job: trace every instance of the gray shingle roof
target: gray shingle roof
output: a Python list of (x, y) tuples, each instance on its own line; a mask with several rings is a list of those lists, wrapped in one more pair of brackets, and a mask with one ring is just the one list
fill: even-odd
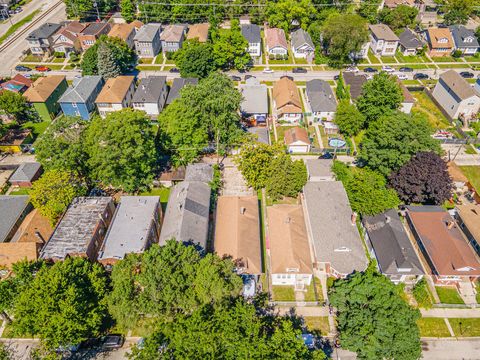
[(33, 31), (28, 35), (27, 40), (32, 40), (45, 39), (51, 36), (59, 30), (61, 26), (60, 24), (50, 23), (45, 23), (38, 28)]
[(302, 29), (294, 30), (291, 34), (291, 42), (293, 47), (297, 48), (303, 45), (303, 44), (307, 44), (314, 49), (314, 45), (309, 33)]
[(337, 105), (336, 99), (330, 86), (326, 81), (322, 80), (315, 79), (307, 82), (306, 85), (306, 90), (307, 96), (309, 100), (311, 108), (313, 112), (332, 112), (336, 111)]
[(134, 103), (157, 103), (162, 96), (166, 80), (166, 76), (151, 76), (142, 79), (133, 96), (132, 101)]
[[(364, 217), (363, 222), (368, 234), (370, 241), (375, 253), (377, 261), (382, 273), (389, 275), (406, 274), (421, 275), (424, 273), (419, 259), (410, 241), (396, 210), (390, 209), (384, 213), (374, 216)], [(409, 272), (399, 271), (398, 268), (407, 269), (413, 269)]]
[(449, 92), (454, 93), (459, 99), (463, 100), (473, 96), (478, 95), (474, 88), (454, 70), (450, 70), (440, 75), (439, 82), (436, 86), (440, 86), (440, 84), (447, 87)]
[(325, 181), (321, 182), (307, 182), (304, 188), (304, 192), (305, 206), (307, 211), (308, 223), (311, 229), (311, 234), (317, 262), (324, 263), (330, 263), (332, 268), (338, 272), (345, 275), (352, 273), (354, 271), (361, 271), (365, 269), (368, 263), (364, 248), (358, 231), (356, 225), (351, 222), (352, 211), (344, 188), (341, 182), (337, 181)]
[(161, 24), (155, 23), (150, 23), (143, 25), (137, 32), (134, 38), (134, 40), (144, 42), (152, 42), (157, 34), (158, 34), (161, 28)]
[(9, 179), (9, 181), (13, 182), (14, 181), (19, 182), (23, 181), (27, 182), (32, 180), (37, 173), (41, 167), (41, 164), (37, 162), (31, 162), (29, 163), (22, 163), (16, 170)]
[(269, 135), (268, 133), (268, 129), (265, 127), (251, 127), (247, 129), (248, 132), (252, 134), (257, 135), (258, 139), (256, 140), (260, 143), (263, 143), (269, 145), (270, 143)]
[(213, 172), (214, 174), (213, 168), (211, 164), (201, 163), (194, 163), (196, 164), (191, 164), (186, 167), (185, 177), (185, 181), (199, 181), (207, 184), (211, 182), (213, 178)]
[(243, 36), (247, 41), (249, 43), (260, 43), (261, 41), (261, 35), (260, 28), (258, 25), (252, 24), (243, 24), (245, 25), (241, 25), (241, 32)]
[(180, 92), (182, 88), (186, 85), (194, 85), (198, 84), (198, 79), (196, 78), (175, 78), (169, 92), (166, 102), (166, 104), (171, 104), (174, 100), (180, 96)]
[(0, 242), (4, 242), (10, 233), (27, 206), (29, 202), (29, 197), (26, 195), (18, 196), (0, 195)]
[(384, 24), (372, 24), (374, 25), (369, 25), (370, 32), (376, 37), (374, 38), (379, 39), (387, 41), (398, 41), (399, 39), (395, 33), (390, 29), (390, 27)]
[(261, 84), (256, 78), (248, 78), (246, 83), (239, 86), (243, 99), (240, 106), (242, 113), (247, 114), (268, 114), (268, 102), (267, 87), (265, 84)]
[(449, 26), (456, 48), (478, 48), (479, 44), (478, 40), (473, 30), (468, 29), (464, 26), (459, 25)]
[(406, 28), (399, 36), (399, 42), (404, 48), (409, 49), (415, 49), (422, 48), (423, 46), (423, 42), (417, 37), (415, 33), (410, 30), (410, 29)]
[(101, 76), (84, 76), (76, 82), (72, 86), (68, 88), (58, 101), (60, 103), (85, 103), (100, 83), (102, 84), (105, 82)]
[(357, 75), (353, 72), (343, 72), (343, 77), (345, 85), (349, 85), (350, 87), (350, 94), (352, 99), (355, 100), (361, 95), (362, 91), (363, 84), (367, 82), (367, 77), (363, 74)]
[(332, 174), (331, 168), (333, 164), (333, 160), (329, 159), (308, 159), (310, 160), (306, 160), (306, 165), (308, 174), (310, 178), (313, 177), (333, 177), (333, 172)]

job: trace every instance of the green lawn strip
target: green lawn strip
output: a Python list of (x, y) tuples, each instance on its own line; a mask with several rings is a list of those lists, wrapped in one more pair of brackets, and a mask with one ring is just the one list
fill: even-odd
[(436, 286), (436, 291), (440, 299), (440, 302), (444, 304), (464, 304), (464, 302), (460, 296), (456, 288), (454, 287), (440, 286)]
[(52, 63), (63, 63), (65, 62), (65, 58), (54, 58), (52, 61)]
[(371, 68), (378, 69), (376, 70), (381, 70), (382, 66), (378, 65), (365, 64), (363, 65), (356, 66), (361, 70), (368, 67)]
[(415, 104), (412, 110), (413, 113), (419, 113), (423, 114), (434, 128), (440, 129), (444, 129), (449, 128), (450, 124), (448, 120), (441, 112), (429, 97), (426, 93), (419, 91), (412, 91), (411, 93), (416, 100)]
[(0, 37), (0, 44), (4, 42), (7, 38), (17, 31), (19, 28), (33, 20), (34, 16), (40, 12), (40, 10), (36, 10), (27, 16), (23, 19), (14, 24), (9, 28), (5, 34)]
[[(480, 166), (460, 166), (460, 168), (474, 188), (476, 189), (477, 193), (480, 191)], [(479, 289), (480, 291), (480, 286)]]
[(358, 148), (365, 134), (366, 130), (364, 130), (360, 131), (355, 137), (354, 135), (354, 140), (357, 147)]
[[(318, 278), (313, 278), (311, 284), (307, 287), (307, 291), (305, 294), (305, 301), (316, 301), (321, 302), (324, 300), (323, 297), (322, 289), (320, 281)], [(315, 296), (315, 289), (316, 291), (317, 296)]]
[(157, 64), (162, 64), (163, 62), (163, 57), (162, 53), (160, 53), (156, 56), (155, 61), (154, 63)]
[(27, 195), (29, 194), (30, 188), (16, 188), (16, 189), (10, 192), (9, 195)]
[(402, 83), (407, 86), (410, 85), (420, 85), (420, 83), (416, 80), (403, 80)]
[(397, 62), (393, 56), (382, 56), (381, 59), (383, 63), (384, 63), (391, 64), (389, 63), (397, 64)]
[(465, 153), (468, 154), (472, 155), (476, 155), (477, 153), (473, 146), (474, 145), (469, 144), (465, 146)]
[(449, 322), (456, 337), (476, 337), (480, 336), (480, 318), (448, 318)]
[(396, 55), (395, 55), (397, 59), (400, 63), (418, 63), (425, 62), (425, 60), (423, 57), (419, 56), (404, 56), (401, 52), (397, 51)]
[(425, 337), (449, 337), (451, 336), (446, 324), (443, 318), (421, 318), (417, 320), (417, 324), (419, 328), (420, 332), (420, 336)]
[(272, 296), (274, 301), (295, 301), (295, 297), (294, 288), (293, 286), (284, 286), (274, 285), (276, 286), (272, 286)]
[(309, 331), (320, 331), (321, 334), (324, 335), (328, 334), (330, 331), (328, 317), (308, 316), (310, 317), (304, 317), (305, 324), (307, 327)]
[(35, 139), (44, 132), (51, 122), (47, 121), (39, 122), (34, 122), (30, 121), (25, 123), (22, 126), (23, 129), (28, 129), (32, 130), (32, 134), (34, 138)]
[[(153, 65), (154, 66), (146, 65), (138, 65), (136, 68), (137, 70), (142, 71), (159, 71), (161, 70), (161, 66), (157, 66)], [(165, 69), (166, 70), (168, 70), (166, 66)], [(170, 68), (172, 68), (171, 66)]]
[(425, 279), (423, 279), (420, 281), (414, 286), (413, 291), (413, 295), (417, 303), (419, 308), (423, 308), (428, 309), (432, 307), (433, 301), (433, 297), (429, 290), (428, 285)]
[(470, 65), (465, 63), (459, 63), (457, 64), (437, 64), (440, 69), (449, 69), (453, 68), (460, 69), (470, 69)]
[(279, 126), (276, 128), (278, 141), (279, 141), (283, 143), (284, 139), (284, 135), (286, 131), (295, 127), (296, 126)]
[(160, 200), (162, 207), (163, 211), (165, 211), (168, 201), (169, 196), (171, 189), (166, 187), (162, 187), (158, 188), (152, 188), (150, 191), (141, 193), (140, 196), (160, 196)]
[(306, 58), (295, 58), (295, 62), (296, 64), (300, 64), (305, 65), (303, 64), (308, 64), (308, 62)]
[(166, 59), (165, 64), (168, 64), (175, 65), (175, 61), (171, 59), (169, 60), (170, 59)]
[(139, 58), (138, 61), (139, 64), (152, 64), (153, 60), (153, 58)]
[(476, 295), (476, 299), (477, 303), (480, 303), (480, 280), (477, 280), (475, 284), (477, 292)]
[(450, 56), (443, 56), (441, 57), (432, 57), (432, 60), (436, 63), (454, 62), (458, 62), (462, 61), (459, 57), (459, 59), (454, 58)]
[(372, 49), (369, 49), (368, 54), (368, 58), (372, 64), (379, 64), (381, 63), (379, 59), (375, 56), (371, 50)]
[(309, 138), (313, 141), (311, 141), (314, 147), (315, 146), (316, 148), (320, 148), (318, 141), (318, 136), (317, 138), (315, 127), (313, 126), (309, 126), (308, 129)]
[(267, 259), (266, 252), (265, 234), (264, 213), (265, 209), (263, 208), (262, 203), (262, 191), (258, 189), (257, 194), (259, 208), (259, 212), (260, 234), (261, 247), (262, 263), (262, 267), (263, 265), (262, 271), (266, 273), (266, 257)]
[(131, 329), (131, 336), (136, 337), (145, 337), (152, 333), (155, 328), (155, 327), (157, 320), (153, 318), (141, 318), (137, 323), (133, 329)]

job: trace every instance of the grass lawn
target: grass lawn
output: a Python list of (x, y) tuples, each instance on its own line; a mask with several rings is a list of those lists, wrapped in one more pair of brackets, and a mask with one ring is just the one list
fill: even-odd
[(63, 64), (47, 64), (46, 66), (52, 70), (62, 70), (64, 66)]
[(137, 323), (133, 329), (131, 329), (132, 333), (131, 336), (141, 337), (145, 337), (152, 333), (154, 329), (155, 324), (155, 320), (151, 318), (141, 318)]
[(163, 62), (163, 55), (164, 54), (160, 53), (155, 57), (155, 59), (154, 63), (157, 64), (162, 64)]
[(402, 83), (407, 86), (410, 85), (420, 85), (420, 83), (416, 80), (402, 80)]
[(476, 155), (477, 153), (473, 146), (474, 145), (469, 144), (465, 146), (465, 153), (467, 154)]
[(329, 326), (328, 317), (304, 317), (305, 323), (309, 331), (320, 331), (321, 334), (324, 335), (328, 334), (330, 330)]
[(392, 63), (396, 64), (398, 62), (394, 59), (396, 58), (392, 56), (382, 56), (381, 59), (383, 63), (387, 63), (388, 64)]
[(454, 333), (457, 337), (476, 337), (480, 336), (480, 318), (449, 318), (450, 324)]
[(415, 91), (410, 93), (412, 94), (416, 100), (415, 104), (412, 110), (413, 114), (415, 112), (424, 114), (432, 126), (437, 129), (444, 129), (449, 128), (450, 124), (448, 120), (441, 112), (429, 97), (423, 92), (419, 91)]
[(452, 62), (458, 62), (463, 61), (459, 58), (460, 59), (456, 59), (450, 56), (442, 56), (440, 57), (432, 57), (432, 60), (437, 63)]
[(54, 58), (52, 61), (52, 63), (63, 63), (65, 62), (65, 58)]
[(0, 44), (4, 42), (4, 41), (21, 27), (26, 24), (32, 21), (35, 15), (39, 13), (41, 11), (39, 10), (35, 10), (34, 12), (27, 16), (23, 19), (14, 24), (9, 28), (5, 34), (0, 37)]
[(368, 54), (368, 58), (372, 64), (381, 64), (380, 60), (375, 56), (371, 50), (372, 49), (369, 49)]
[[(307, 292), (305, 294), (305, 301), (317, 301), (321, 302), (324, 300), (323, 297), (322, 289), (320, 281), (318, 278), (314, 278), (311, 283), (307, 288)], [(315, 297), (315, 293), (314, 289), (316, 289), (317, 297)]]
[(398, 50), (395, 56), (399, 62), (404, 63), (417, 63), (426, 62), (423, 60), (425, 59), (420, 56), (405, 56), (400, 52)]
[(275, 71), (290, 71), (296, 66), (272, 66), (269, 68)]
[(292, 286), (279, 286), (275, 285), (277, 286), (272, 286), (272, 296), (274, 301), (295, 301), (294, 287)]
[(319, 141), (318, 143), (318, 138), (316, 134), (315, 127), (313, 126), (309, 126), (308, 129), (309, 139), (310, 137), (312, 145), (316, 147), (316, 148), (320, 148)]
[[(157, 66), (153, 65), (154, 66), (146, 65), (139, 65), (135, 68), (138, 69), (140, 71), (149, 71), (147, 70), (154, 71), (159, 71), (161, 70), (161, 66)], [(168, 70), (167, 68), (166, 70)]]
[(363, 139), (363, 138), (365, 134), (366, 130), (364, 130), (360, 131), (355, 137), (354, 135), (354, 140), (357, 147), (357, 149), (359, 145)]
[(470, 69), (470, 67), (468, 64), (464, 63), (459, 63), (457, 64), (438, 64), (439, 68), (442, 69), (448, 69), (452, 68), (463, 69)]
[(289, 51), (288, 58), (285, 60), (270, 60), (269, 58), (269, 64), (292, 64), (293, 62), (290, 52)]
[(427, 283), (425, 279), (423, 279), (420, 281), (414, 286), (413, 291), (413, 295), (416, 301), (417, 301), (418, 307), (428, 309), (432, 307), (433, 302), (433, 298), (428, 287)]
[(159, 188), (152, 188), (150, 191), (141, 193), (140, 195), (143, 196), (160, 196), (160, 200), (162, 207), (163, 211), (165, 211), (171, 188), (161, 187)]
[(152, 64), (153, 58), (139, 58), (138, 61), (139, 64)]
[(294, 126), (277, 126), (276, 129), (278, 141), (282, 142), (282, 144), (284, 140), (284, 136), (285, 132), (292, 128), (296, 127)]
[(295, 63), (298, 64), (308, 64), (308, 60), (307, 62), (306, 58), (295, 58)]
[(449, 337), (451, 336), (446, 324), (443, 318), (420, 318), (417, 322), (420, 332), (420, 336), (425, 337)]
[[(169, 70), (174, 68), (176, 67), (171, 65), (168, 65), (164, 66), (164, 71), (169, 71)], [(153, 67), (149, 67), (149, 69), (153, 68), (157, 68), (154, 66)], [(160, 66), (157, 67), (160, 69)], [(153, 69), (151, 70), (155, 70), (157, 69)]]
[(33, 135), (35, 139), (44, 132), (51, 122), (47, 121), (39, 122), (34, 122), (31, 121), (24, 123), (22, 127), (24, 129), (28, 129), (32, 130)]
[(15, 190), (11, 191), (9, 195), (28, 195), (30, 190), (30, 188), (16, 188)]
[(480, 303), (480, 280), (477, 280), (476, 284), (475, 282), (476, 290), (477, 290), (476, 299), (477, 303)]
[(480, 191), (480, 166), (462, 166), (460, 167), (462, 171), (468, 179), (469, 181), (477, 191), (477, 192)]
[(436, 291), (440, 299), (440, 302), (444, 304), (464, 304), (464, 302), (461, 298), (456, 288), (455, 287), (437, 286), (435, 287)]

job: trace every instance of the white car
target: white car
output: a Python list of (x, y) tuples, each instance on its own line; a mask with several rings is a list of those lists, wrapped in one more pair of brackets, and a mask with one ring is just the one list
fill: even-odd
[(275, 72), (273, 70), (269, 68), (265, 68), (262, 72), (266, 74), (271, 74)]
[(354, 66), (351, 66), (345, 69), (346, 72), (352, 72), (356, 73), (360, 71), (359, 70), (358, 67)]
[(396, 76), (399, 80), (407, 80), (408, 78), (409, 77), (405, 74), (401, 73), (396, 73), (392, 75)]
[(382, 71), (384, 71), (388, 73), (392, 73), (395, 72), (395, 69), (389, 66), (383, 66), (382, 69)]

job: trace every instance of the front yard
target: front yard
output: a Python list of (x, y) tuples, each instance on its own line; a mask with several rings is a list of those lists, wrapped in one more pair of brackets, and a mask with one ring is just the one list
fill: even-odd
[(478, 193), (480, 190), (480, 166), (461, 166), (460, 168), (465, 175), (468, 179), (469, 181), (476, 190)]
[(272, 299), (275, 301), (295, 301), (295, 297), (294, 288), (293, 286), (287, 286), (275, 285), (273, 286), (272, 287)]
[(480, 318), (449, 318), (450, 324), (454, 333), (457, 337), (476, 337), (480, 336)]
[(449, 337), (451, 336), (446, 324), (443, 318), (420, 318), (417, 322), (420, 332), (420, 336), (425, 337)]
[[(314, 278), (311, 283), (307, 288), (307, 292), (305, 294), (305, 301), (316, 301), (321, 302), (324, 300), (320, 281), (318, 278)], [(315, 289), (316, 291), (316, 295), (318, 296), (315, 296)]]
[(308, 330), (313, 332), (314, 331), (319, 331), (323, 335), (327, 335), (330, 331), (329, 323), (328, 321), (328, 317), (304, 317), (305, 324)]
[(440, 299), (440, 302), (444, 304), (464, 304), (464, 302), (460, 296), (456, 288), (454, 287), (440, 286), (436, 286), (435, 288), (438, 295)]
[(434, 129), (444, 129), (449, 128), (450, 124), (448, 120), (428, 96), (427, 94), (422, 91), (412, 91), (411, 93), (416, 100), (415, 104), (412, 110), (412, 113), (415, 114), (415, 113), (424, 115)]

